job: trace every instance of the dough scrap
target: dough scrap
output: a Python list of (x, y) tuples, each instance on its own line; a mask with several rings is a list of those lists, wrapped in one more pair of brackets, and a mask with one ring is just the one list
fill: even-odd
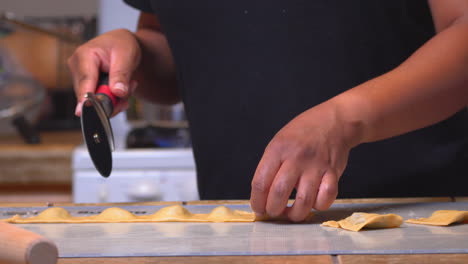
[(114, 207), (106, 209), (97, 215), (78, 217), (71, 216), (67, 210), (59, 207), (48, 208), (36, 216), (32, 217), (22, 218), (19, 214), (7, 219), (0, 219), (2, 221), (21, 224), (32, 223), (118, 223), (141, 222), (241, 222), (268, 221), (282, 220), (282, 218), (278, 218), (256, 217), (256, 213), (238, 210), (233, 210), (224, 206), (219, 206), (215, 208), (208, 214), (194, 214), (190, 212), (184, 207), (180, 205), (174, 205), (161, 208), (156, 212), (150, 215), (136, 215), (124, 209)]
[(403, 223), (403, 219), (401, 216), (394, 214), (387, 214), (383, 215), (379, 214), (371, 213), (355, 212), (350, 216), (346, 218), (339, 221), (327, 221), (321, 224), (323, 226), (340, 228), (352, 231), (359, 231), (364, 228), (376, 229), (387, 228), (394, 228), (398, 227)]
[(437, 210), (428, 218), (409, 219), (404, 222), (415, 224), (429, 225), (442, 226), (447, 226), (454, 223), (468, 223), (468, 211), (448, 210)]

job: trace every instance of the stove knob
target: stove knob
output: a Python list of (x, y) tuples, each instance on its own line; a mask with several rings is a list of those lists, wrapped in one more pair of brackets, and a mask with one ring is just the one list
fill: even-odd
[(103, 203), (108, 202), (108, 195), (109, 197), (108, 187), (106, 183), (104, 182), (100, 184), (99, 183), (98, 190), (98, 198), (100, 203)]
[(157, 201), (161, 200), (162, 193), (160, 192), (158, 184), (153, 181), (140, 181), (134, 184), (133, 184), (129, 187), (128, 196), (131, 199), (135, 201)]

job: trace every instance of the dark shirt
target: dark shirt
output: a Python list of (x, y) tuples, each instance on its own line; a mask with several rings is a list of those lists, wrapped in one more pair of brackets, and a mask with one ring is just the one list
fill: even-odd
[[(248, 199), (250, 195), (250, 183), (257, 165), (267, 144), (284, 125), (300, 113), (334, 96), (396, 67), (434, 35), (434, 27), (427, 2), (422, 0), (359, 0), (351, 1), (329, 0), (325, 1), (295, 0), (240, 0), (232, 1), (198, 0), (125, 0), (130, 4), (144, 11), (156, 14), (169, 41), (176, 63), (178, 80), (190, 125), (197, 168), (199, 190), (202, 199)], [(360, 145), (351, 151), (347, 168), (340, 180), (339, 197), (449, 196), (468, 195), (468, 112), (464, 110), (442, 122), (404, 135), (377, 142)]]

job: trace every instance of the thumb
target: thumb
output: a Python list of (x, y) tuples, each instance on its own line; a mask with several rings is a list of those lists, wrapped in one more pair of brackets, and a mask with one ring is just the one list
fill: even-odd
[(137, 55), (132, 52), (126, 52), (119, 50), (115, 52), (113, 61), (112, 59), (109, 66), (109, 86), (112, 93), (121, 98), (127, 99), (130, 95), (131, 90), (130, 83), (133, 73), (139, 60)]
[(130, 78), (132, 74), (129, 69), (121, 69), (117, 68), (117, 69), (111, 67), (109, 71), (109, 86), (111, 90), (112, 93), (121, 98), (127, 98), (129, 95)]

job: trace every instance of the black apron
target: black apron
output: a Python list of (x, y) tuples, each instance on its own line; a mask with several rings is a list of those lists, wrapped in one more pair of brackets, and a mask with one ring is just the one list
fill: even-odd
[[(125, 0), (142, 11), (156, 14), (169, 41), (176, 63), (178, 80), (190, 125), (198, 176), (198, 187), (202, 199), (249, 199), (250, 185), (254, 172), (266, 146), (278, 130), (300, 113), (332, 97), (398, 66), (419, 47), (434, 35), (434, 27), (427, 2), (419, 0), (369, 0), (351, 1), (327, 0), (317, 1), (303, 0), (238, 0), (234, 1), (202, 0)], [(435, 125), (383, 141), (360, 145), (351, 151), (348, 165), (339, 183), (339, 197), (455, 196), (468, 194), (468, 116), (465, 110)]]

